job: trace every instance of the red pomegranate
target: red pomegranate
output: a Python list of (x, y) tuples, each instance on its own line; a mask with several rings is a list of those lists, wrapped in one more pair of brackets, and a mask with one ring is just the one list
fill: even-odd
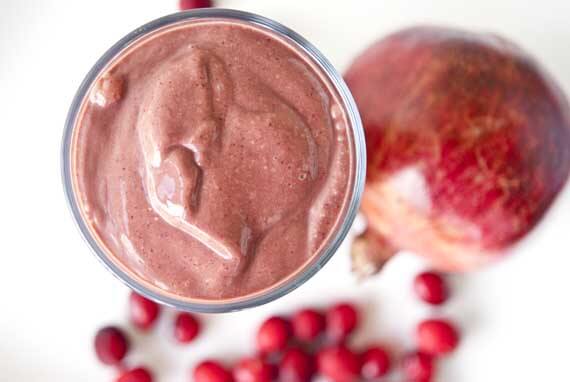
[(415, 27), (395, 33), (374, 44), (355, 60), (345, 77), (361, 112), (367, 139), (368, 163), (367, 183), (362, 202), (362, 211), (368, 220), (368, 229), (355, 241), (352, 254), (355, 271), (361, 275), (376, 273), (390, 256), (403, 249), (427, 256), (438, 269), (449, 271), (465, 271), (489, 263), (532, 229), (544, 214), (567, 179), (570, 166), (570, 114), (568, 102), (556, 84), (531, 57), (511, 42), (496, 36), (438, 27)]

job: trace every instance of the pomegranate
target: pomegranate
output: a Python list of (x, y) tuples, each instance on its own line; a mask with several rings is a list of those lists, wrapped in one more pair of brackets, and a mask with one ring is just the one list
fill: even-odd
[(409, 250), (425, 256), (440, 270), (463, 271), (474, 269), (497, 258), (534, 227), (549, 207), (567, 179), (570, 167), (570, 112), (567, 100), (555, 83), (531, 57), (514, 44), (500, 37), (440, 27), (415, 27), (395, 33), (374, 44), (355, 60), (347, 72), (345, 78), (357, 102), (366, 132), (368, 159), (367, 183), (362, 202), (362, 211), (368, 220), (368, 228), (354, 243), (352, 255), (355, 272), (362, 276), (377, 272), (388, 258), (400, 250)]

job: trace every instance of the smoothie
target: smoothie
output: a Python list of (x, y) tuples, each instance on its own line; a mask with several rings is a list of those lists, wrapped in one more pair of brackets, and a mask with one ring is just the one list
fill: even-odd
[(162, 28), (134, 42), (110, 62), (93, 84), (79, 111), (72, 140), (72, 176), (75, 193), (82, 215), (93, 235), (115, 263), (145, 285), (181, 299), (219, 300), (243, 297), (272, 287), (301, 271), (320, 253), (341, 223), (351, 196), (354, 179), (354, 148), (348, 120), (339, 96), (320, 69), (297, 46), (260, 27), (236, 21), (211, 19), (189, 21)]

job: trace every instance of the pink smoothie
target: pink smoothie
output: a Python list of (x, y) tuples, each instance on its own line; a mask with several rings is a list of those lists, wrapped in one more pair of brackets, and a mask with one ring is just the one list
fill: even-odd
[(137, 41), (112, 61), (97, 79), (84, 102), (76, 122), (72, 144), (73, 181), (81, 212), (92, 233), (114, 262), (145, 285), (178, 298), (216, 300), (246, 296), (270, 288), (303, 270), (320, 253), (342, 221), (351, 195), (354, 173), (354, 149), (346, 115), (338, 96), (320, 69), (288, 42), (261, 28), (234, 21), (209, 20), (187, 22), (161, 29)]

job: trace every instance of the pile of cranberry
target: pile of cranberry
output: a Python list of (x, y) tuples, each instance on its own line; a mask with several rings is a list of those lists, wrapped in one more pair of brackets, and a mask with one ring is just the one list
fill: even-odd
[[(289, 317), (273, 316), (264, 321), (256, 334), (257, 355), (242, 358), (230, 369), (217, 360), (204, 360), (193, 369), (189, 380), (196, 382), (308, 382), (319, 374), (334, 382), (350, 382), (374, 380), (386, 376), (395, 363), (387, 348), (373, 344), (359, 353), (348, 346), (348, 339), (357, 328), (360, 320), (358, 309), (351, 303), (344, 302), (334, 305), (323, 312), (308, 308), (300, 310)], [(417, 350), (405, 354), (397, 364), (406, 382), (430, 382), (434, 374), (436, 359), (453, 351), (458, 346), (459, 336), (455, 326), (443, 319), (427, 319), (418, 324), (416, 331)], [(119, 371), (117, 382), (153, 382), (153, 376), (150, 370), (143, 366), (128, 368), (122, 363), (130, 347), (126, 336), (119, 328), (109, 326), (99, 330), (95, 337), (95, 351), (100, 361), (107, 365), (117, 366)], [(435, 305), (443, 304), (448, 299), (448, 288), (442, 276), (433, 272), (423, 272), (414, 279), (414, 292), (425, 302)], [(130, 297), (129, 314), (131, 323), (140, 330), (146, 331), (153, 327), (161, 313), (159, 305), (133, 292)], [(191, 343), (200, 332), (200, 323), (194, 315), (184, 312), (176, 314), (173, 335), (179, 343)]]

